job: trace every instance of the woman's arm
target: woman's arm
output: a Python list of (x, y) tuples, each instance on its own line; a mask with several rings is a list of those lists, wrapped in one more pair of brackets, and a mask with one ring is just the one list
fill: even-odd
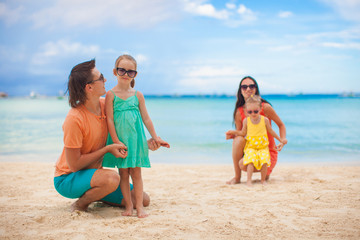
[(267, 131), (268, 132), (275, 138), (280, 142), (281, 142), (280, 138), (277, 134), (272, 128), (270, 124), (270, 122), (268, 118), (266, 117), (264, 117), (266, 129)]
[[(282, 143), (285, 144), (287, 144), (286, 133), (286, 129), (285, 125), (275, 111), (271, 106), (270, 104), (266, 103), (264, 105), (264, 111), (265, 115), (269, 120), (273, 120), (277, 125), (279, 129), (280, 138)], [(281, 150), (282, 146), (280, 149)]]
[(127, 154), (127, 152), (123, 153), (124, 149), (124, 146), (120, 144), (112, 144), (107, 146), (106, 146), (94, 152), (86, 154), (81, 154), (81, 152), (80, 148), (66, 148), (65, 146), (65, 150), (66, 160), (69, 167), (72, 172), (76, 172), (80, 170), (92, 168), (99, 168), (100, 165), (101, 167), (101, 162), (104, 155), (104, 154), (109, 152), (111, 153), (116, 157), (120, 157), (125, 158)]
[(240, 111), (237, 110), (237, 111), (235, 115), (235, 119), (234, 119), (236, 130), (240, 130), (239, 131), (242, 129), (242, 123), (243, 121), (241, 119), (241, 115)]

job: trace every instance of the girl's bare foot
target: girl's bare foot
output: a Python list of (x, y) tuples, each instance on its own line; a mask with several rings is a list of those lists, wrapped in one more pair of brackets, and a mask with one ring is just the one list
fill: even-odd
[(261, 181), (262, 185), (265, 185), (263, 186), (267, 185), (267, 181)]
[(226, 184), (230, 185), (239, 184), (240, 183), (240, 179), (238, 179), (235, 177), (232, 178), (232, 179), (226, 182)]
[(125, 210), (122, 214), (122, 216), (132, 216), (133, 212), (133, 205), (132, 204), (130, 205), (125, 207)]
[(148, 217), (148, 214), (144, 211), (143, 207), (138, 207), (137, 210), (137, 214), (138, 218), (143, 218)]

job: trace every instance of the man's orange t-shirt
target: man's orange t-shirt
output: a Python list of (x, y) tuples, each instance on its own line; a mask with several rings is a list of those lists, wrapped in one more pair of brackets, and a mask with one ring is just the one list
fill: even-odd
[[(63, 140), (64, 142), (64, 147), (61, 155), (57, 162), (56, 161), (55, 177), (71, 173), (66, 158), (65, 152), (65, 148), (80, 148), (81, 154), (87, 154), (98, 150), (105, 146), (107, 138), (108, 131), (105, 113), (105, 103), (104, 98), (100, 99), (101, 111), (101, 116), (96, 115), (87, 110), (87, 108), (83, 105), (76, 108), (71, 108), (63, 124), (63, 128), (64, 136)], [(99, 162), (95, 165), (88, 166), (91, 168), (101, 168), (101, 162)]]

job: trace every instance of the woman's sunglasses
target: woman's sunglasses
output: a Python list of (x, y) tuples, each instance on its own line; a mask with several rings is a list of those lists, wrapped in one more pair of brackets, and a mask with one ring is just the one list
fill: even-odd
[(96, 82), (96, 81), (100, 81), (104, 82), (105, 80), (103, 74), (101, 74), (99, 78), (100, 79), (90, 81), (85, 84), (90, 84)]
[(134, 78), (137, 74), (137, 71), (133, 70), (127, 70), (123, 68), (117, 68), (116, 71), (117, 69), (117, 74), (120, 76), (124, 76), (126, 73), (130, 78)]
[(250, 110), (246, 112), (249, 114), (255, 113), (253, 114), (256, 114), (260, 112), (257, 110), (251, 111), (253, 110)]
[(252, 90), (256, 88), (256, 85), (254, 84), (247, 85), (245, 84), (240, 86), (243, 91), (244, 89), (244, 91), (248, 89), (246, 88), (250, 88), (250, 90)]

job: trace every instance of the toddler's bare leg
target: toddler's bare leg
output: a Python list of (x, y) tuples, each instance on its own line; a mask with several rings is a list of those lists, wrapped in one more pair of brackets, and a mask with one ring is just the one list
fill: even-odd
[(254, 171), (254, 167), (253, 163), (249, 163), (247, 166), (247, 184), (248, 186), (252, 186), (252, 175)]
[(264, 185), (266, 185), (266, 181), (267, 169), (268, 168), (266, 163), (262, 165), (261, 172), (261, 183)]

